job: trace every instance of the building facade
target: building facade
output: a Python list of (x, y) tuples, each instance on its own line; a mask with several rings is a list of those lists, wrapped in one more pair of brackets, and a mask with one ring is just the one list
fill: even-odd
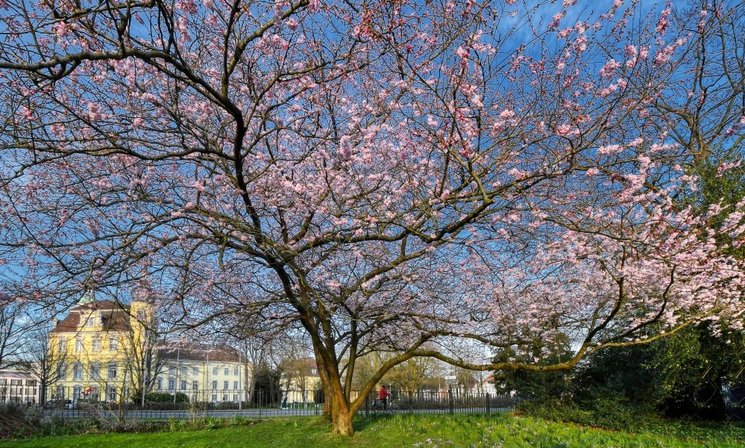
[(75, 402), (127, 402), (142, 399), (138, 394), (141, 390), (171, 394), (184, 393), (190, 401), (207, 402), (239, 401), (244, 388), (239, 354), (230, 347), (158, 341), (156, 337), (154, 314), (150, 304), (138, 300), (127, 305), (111, 301), (96, 301), (86, 296), (51, 330), (49, 341), (50, 356), (64, 361), (58, 363), (54, 384), (49, 387), (51, 400), (71, 400)]
[(157, 355), (157, 362), (159, 366), (152, 391), (171, 394), (180, 393), (186, 394), (191, 402), (209, 402), (213, 403), (245, 401), (245, 381), (240, 354), (229, 346), (214, 346), (203, 344), (163, 343), (158, 346)]
[(76, 306), (71, 309), (66, 317), (55, 325), (50, 334), (49, 345), (50, 356), (61, 361), (57, 364), (54, 384), (49, 389), (51, 399), (61, 399), (99, 401), (119, 401), (128, 398), (135, 390), (134, 386), (142, 374), (141, 358), (144, 350), (144, 340), (148, 318), (152, 313), (148, 304), (144, 302), (133, 302), (130, 306), (112, 301), (96, 301), (85, 295)]
[(29, 373), (13, 370), (6, 370), (0, 370), (0, 403), (19, 403), (31, 405), (39, 403), (40, 388), (38, 379)]
[(298, 359), (290, 359), (283, 361), (281, 367), (282, 375), (280, 379), (280, 384), (283, 390), (282, 406), (293, 406), (313, 404), (323, 402), (321, 382), (315, 359), (311, 358), (300, 358)]

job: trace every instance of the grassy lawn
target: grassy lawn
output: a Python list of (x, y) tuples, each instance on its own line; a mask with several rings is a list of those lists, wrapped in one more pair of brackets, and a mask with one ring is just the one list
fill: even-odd
[(337, 437), (330, 434), (329, 426), (318, 418), (303, 418), (262, 421), (252, 425), (238, 426), (211, 430), (150, 433), (120, 433), (51, 437), (0, 442), (0, 448), (151, 448), (189, 447), (202, 448), (253, 448), (276, 447), (320, 448), (407, 447), (431, 448), (438, 447), (504, 447), (559, 448), (582, 447), (676, 447), (724, 447), (741, 448), (745, 446), (745, 428), (728, 426), (717, 429), (675, 426), (666, 434), (663, 428), (637, 434), (609, 431), (546, 421), (538, 419), (505, 415), (493, 416), (401, 416), (358, 421), (356, 434), (350, 438)]

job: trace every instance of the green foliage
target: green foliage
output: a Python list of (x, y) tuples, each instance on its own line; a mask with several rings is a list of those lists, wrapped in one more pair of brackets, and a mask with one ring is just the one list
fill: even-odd
[[(303, 448), (357, 448), (390, 447), (442, 448), (446, 447), (469, 448), (503, 447), (574, 448), (594, 446), (624, 448), (691, 448), (695, 447), (728, 448), (742, 447), (745, 442), (745, 428), (733, 426), (702, 427), (698, 426), (659, 426), (649, 430), (638, 430), (633, 433), (603, 430), (530, 418), (505, 415), (480, 416), (476, 415), (396, 415), (388, 417), (357, 421), (355, 437), (341, 437), (330, 434), (329, 427), (322, 419), (310, 418), (280, 419), (227, 427), (223, 426), (199, 431), (177, 428), (172, 432), (141, 434), (92, 434), (0, 442), (0, 448), (73, 448), (95, 448), (105, 444), (108, 448), (183, 447), (262, 448), (266, 447)], [(204, 421), (205, 429), (211, 424)]]
[(13, 403), (0, 404), (0, 438), (22, 437), (33, 432), (33, 428), (39, 425), (39, 419), (28, 413), (26, 405)]
[[(566, 371), (544, 372), (539, 373), (522, 370), (508, 370), (495, 372), (495, 385), (500, 393), (507, 394), (516, 391), (520, 398), (543, 401), (560, 399), (569, 392), (568, 388), (571, 380), (571, 372)], [(543, 358), (542, 364), (555, 364), (571, 357), (571, 351), (568, 337), (564, 337), (549, 348), (544, 342), (539, 339), (534, 343), (532, 353), (519, 355), (509, 348), (505, 349), (495, 358), (494, 362), (517, 360), (531, 363), (532, 359)], [(546, 351), (553, 354), (549, 356), (542, 355)]]
[(681, 331), (649, 344), (598, 351), (587, 357), (574, 371), (553, 373), (515, 372), (503, 372), (499, 385), (504, 391), (514, 391), (531, 402), (522, 405), (523, 411), (542, 417), (618, 429), (634, 429), (640, 415), (653, 420), (670, 417), (715, 420), (745, 418), (745, 408), (736, 406), (745, 396), (745, 337), (742, 332), (724, 330), (705, 323)]
[(646, 345), (609, 349), (593, 354), (578, 369), (572, 381), (571, 390), (574, 401), (585, 409), (595, 409), (597, 400), (611, 400), (624, 407), (630, 407), (646, 414), (657, 412), (668, 417), (680, 417), (684, 416), (708, 419), (722, 419), (728, 412), (725, 394), (725, 384), (735, 387), (742, 384), (743, 358), (745, 351), (745, 339), (741, 332), (714, 334), (710, 325), (702, 324)]
[[(704, 160), (694, 165), (690, 171), (700, 179), (700, 191), (695, 192), (692, 198), (688, 198), (688, 202), (702, 210), (706, 209), (715, 204), (721, 204), (727, 212), (745, 197), (745, 155), (734, 154), (719, 160)], [(745, 260), (745, 245), (735, 249), (730, 246), (731, 241), (725, 234), (718, 236), (718, 244), (726, 253)], [(722, 225), (725, 213), (712, 216), (711, 220), (714, 227), (718, 228)], [(739, 166), (723, 171), (719, 168), (723, 164), (737, 164), (739, 161)]]
[(582, 406), (571, 400), (560, 401), (556, 400), (536, 401), (528, 401), (520, 403), (517, 407), (517, 412), (521, 414), (553, 421), (571, 423), (620, 431), (637, 431), (641, 429), (653, 427), (663, 422), (662, 418), (653, 412), (643, 410), (618, 399), (618, 397), (598, 397), (595, 401), (586, 403)]
[[(0, 405), (0, 438), (13, 439), (36, 437), (59, 436), (86, 434), (117, 433), (122, 432), (131, 433), (158, 432), (167, 431), (174, 432), (224, 428), (238, 426), (243, 426), (255, 424), (257, 420), (244, 417), (236, 417), (225, 419), (211, 417), (185, 420), (171, 418), (167, 421), (152, 421), (132, 419), (123, 424), (117, 420), (92, 418), (88, 419), (64, 419), (58, 416), (43, 419), (33, 413), (26, 410), (25, 406), (7, 405)], [(13, 409), (9, 413), (8, 408)]]
[(265, 365), (259, 367), (254, 375), (254, 392), (252, 396), (253, 404), (259, 406), (275, 406), (281, 402), (281, 389), (280, 382), (281, 372)]
[(655, 372), (649, 363), (653, 355), (643, 347), (629, 347), (631, 348), (608, 349), (595, 354), (587, 360), (578, 370), (572, 382), (572, 388), (574, 400), (587, 406), (592, 404), (597, 399), (609, 399), (624, 407), (633, 406), (644, 408), (652, 407), (660, 398), (655, 382)]

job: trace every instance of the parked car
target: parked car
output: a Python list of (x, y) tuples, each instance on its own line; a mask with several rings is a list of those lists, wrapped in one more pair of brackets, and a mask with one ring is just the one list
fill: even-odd
[(58, 399), (50, 400), (45, 403), (44, 408), (47, 409), (74, 409), (74, 404), (72, 400)]

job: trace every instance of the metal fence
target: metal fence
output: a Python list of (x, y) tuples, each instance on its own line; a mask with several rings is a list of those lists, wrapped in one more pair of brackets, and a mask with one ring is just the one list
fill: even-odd
[(378, 393), (372, 393), (366, 398), (365, 405), (362, 411), (367, 415), (383, 412), (400, 413), (398, 412), (421, 413), (480, 413), (505, 412), (514, 410), (515, 399), (509, 396), (498, 395), (476, 391), (471, 391), (453, 388), (443, 390), (422, 390), (409, 392), (401, 391), (393, 391), (388, 399), (384, 401), (379, 399)]
[[(41, 412), (43, 416), (64, 419), (83, 419), (156, 420), (241, 417), (258, 418), (319, 415), (323, 413), (324, 399), (322, 391), (294, 389), (286, 390), (274, 390), (258, 389), (250, 393), (246, 391), (223, 390), (161, 391), (147, 394), (143, 403), (142, 396), (128, 396), (125, 390), (118, 394), (101, 395), (73, 390), (58, 390), (44, 406), (32, 406), (36, 412)], [(482, 413), (505, 412), (514, 409), (514, 398), (473, 391), (465, 391), (452, 388), (444, 390), (432, 390), (409, 392), (394, 390), (385, 402), (378, 399), (378, 393), (374, 392), (368, 395), (358, 413), (361, 416), (372, 416), (383, 413)]]

